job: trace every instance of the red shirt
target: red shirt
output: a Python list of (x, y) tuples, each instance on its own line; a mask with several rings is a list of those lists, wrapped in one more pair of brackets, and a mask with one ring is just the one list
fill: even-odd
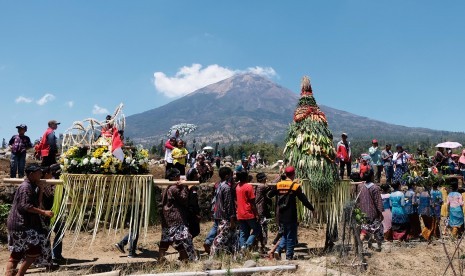
[(236, 216), (238, 220), (244, 220), (253, 219), (256, 217), (251, 203), (255, 201), (255, 196), (252, 185), (245, 183), (239, 183), (236, 187), (237, 212)]

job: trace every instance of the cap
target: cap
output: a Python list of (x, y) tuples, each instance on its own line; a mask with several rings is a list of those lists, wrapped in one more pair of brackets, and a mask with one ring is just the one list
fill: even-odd
[(25, 124), (21, 124), (15, 127), (18, 129), (23, 129), (27, 130), (27, 126)]
[(379, 142), (375, 139), (373, 139), (372, 142), (373, 144), (377, 143), (376, 144)]
[(346, 134), (345, 132), (341, 134), (341, 138), (343, 136), (348, 137), (347, 132)]
[(48, 123), (49, 126), (53, 125), (51, 124), (58, 125), (61, 123), (55, 120), (50, 120)]
[(40, 168), (39, 164), (33, 163), (31, 164), (29, 164), (25, 169), (26, 173), (29, 173), (41, 170), (41, 166)]
[(291, 174), (295, 173), (295, 168), (293, 166), (289, 166), (285, 168), (285, 173), (287, 174)]

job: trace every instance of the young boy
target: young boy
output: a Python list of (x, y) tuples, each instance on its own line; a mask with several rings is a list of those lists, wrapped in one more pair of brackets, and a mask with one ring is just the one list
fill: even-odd
[(268, 220), (271, 216), (270, 211), (270, 207), (272, 203), (271, 199), (267, 198), (267, 194), (270, 190), (270, 187), (266, 184), (267, 178), (265, 173), (260, 172), (256, 175), (257, 181), (261, 185), (255, 186), (255, 193), (256, 197), (255, 200), (259, 219), (259, 223), (261, 227), (261, 235), (257, 238), (260, 243), (260, 252), (265, 254), (266, 250), (266, 246), (268, 239)]
[(223, 167), (219, 169), (219, 176), (221, 180), (217, 188), (215, 195), (215, 203), (213, 209), (214, 214), (213, 215), (215, 222), (217, 234), (213, 240), (210, 254), (211, 258), (221, 252), (233, 253), (233, 238), (235, 231), (236, 212), (233, 194), (233, 190), (230, 185), (229, 181), (233, 174), (231, 169), (227, 167)]
[(256, 238), (260, 235), (261, 231), (261, 227), (257, 220), (258, 215), (255, 203), (255, 196), (252, 185), (251, 186), (248, 182), (249, 177), (247, 171), (240, 171), (236, 173), (239, 182), (236, 188), (236, 193), (237, 207), (236, 211), (237, 219), (239, 223), (240, 227), (240, 245), (242, 251), (249, 250), (254, 243)]

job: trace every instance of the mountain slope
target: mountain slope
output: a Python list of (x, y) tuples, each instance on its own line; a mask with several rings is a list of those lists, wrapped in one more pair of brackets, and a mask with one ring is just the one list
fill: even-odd
[[(261, 141), (282, 143), (289, 124), (291, 123), (299, 95), (261, 76), (250, 74), (241, 74), (205, 87), (160, 107), (138, 114), (126, 117), (127, 126), (125, 132), (127, 136), (139, 143), (150, 145), (158, 144), (161, 139), (167, 139), (166, 134), (172, 125), (180, 123), (192, 123), (197, 125), (198, 129), (190, 136), (200, 143), (205, 142), (211, 144), (218, 142), (222, 144), (241, 141)], [(422, 128), (414, 128), (396, 125), (374, 120), (322, 105), (320, 107), (327, 116), (329, 126), (335, 138), (339, 138), (340, 133), (347, 132), (351, 140), (367, 140), (376, 139), (393, 143), (406, 140), (441, 141), (448, 139), (465, 143), (465, 133), (460, 133), (434, 130)], [(318, 91), (315, 96), (318, 102)]]

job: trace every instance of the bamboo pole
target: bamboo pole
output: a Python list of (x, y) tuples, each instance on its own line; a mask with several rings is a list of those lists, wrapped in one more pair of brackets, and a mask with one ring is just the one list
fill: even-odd
[[(159, 186), (166, 186), (178, 183), (175, 181), (171, 181), (164, 179), (154, 179), (153, 181), (154, 185)], [(41, 179), (40, 182), (45, 184), (46, 185), (62, 185), (63, 181), (59, 179)], [(3, 178), (3, 183), (19, 185), (24, 182), (24, 179), (14, 178)], [(182, 184), (189, 185), (199, 185), (199, 181), (182, 181)]]
[[(62, 185), (63, 183), (63, 181), (59, 179), (41, 179), (40, 182), (45, 184), (48, 185)], [(3, 181), (3, 183), (19, 185), (23, 183), (24, 181), (24, 179), (18, 178), (4, 178)]]
[(194, 272), (196, 271), (188, 272), (161, 273), (159, 274), (143, 274), (137, 276), (189, 276), (212, 275), (249, 275), (254, 273), (271, 272), (281, 272), (285, 271), (290, 272), (295, 272), (297, 269), (297, 265), (278, 265), (276, 266), (269, 266), (246, 268), (239, 268), (216, 270), (212, 270), (201, 272)]

